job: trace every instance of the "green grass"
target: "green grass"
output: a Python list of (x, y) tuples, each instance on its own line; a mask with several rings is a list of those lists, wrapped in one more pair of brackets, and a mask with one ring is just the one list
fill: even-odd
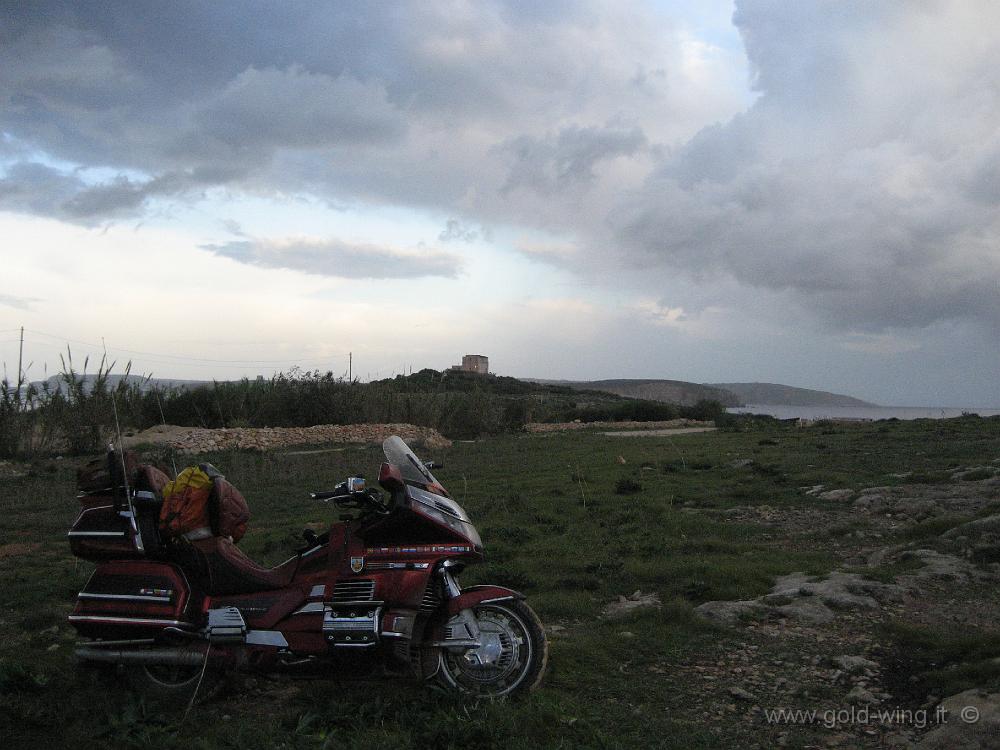
[[(1000, 420), (959, 420), (824, 426), (801, 429), (764, 422), (760, 428), (670, 437), (610, 438), (598, 434), (508, 435), (455, 446), (427, 458), (446, 463), (436, 474), (473, 518), (487, 546), (487, 563), (466, 570), (461, 583), (497, 582), (522, 590), (545, 622), (566, 628), (551, 639), (550, 669), (544, 688), (519, 703), (473, 703), (406, 683), (260, 680), (257, 687), (195, 709), (186, 720), (150, 713), (121, 687), (121, 680), (77, 667), (71, 654), (74, 636), (64, 619), (93, 566), (70, 556), (65, 534), (77, 511), (73, 472), (78, 461), (53, 461), (8, 482), (0, 504), (0, 544), (37, 544), (29, 557), (0, 557), (0, 732), (6, 747), (39, 746), (49, 741), (98, 748), (220, 748), (627, 747), (635, 745), (686, 748), (728, 746), (752, 737), (754, 726), (716, 722), (692, 709), (687, 684), (671, 679), (672, 667), (693, 656), (723, 652), (738, 634), (713, 627), (693, 615), (693, 606), (711, 599), (752, 598), (768, 591), (775, 577), (795, 571), (824, 574), (837, 564), (828, 542), (842, 538), (821, 528), (808, 545), (793, 545), (780, 531), (701, 510), (763, 504), (776, 508), (827, 507), (799, 488), (819, 484), (832, 488), (898, 484), (904, 472), (945, 472), (1000, 456)], [(232, 451), (199, 457), (217, 465), (246, 495), (254, 516), (242, 547), (254, 558), (271, 565), (289, 557), (305, 524), (322, 526), (335, 518), (335, 508), (308, 500), (308, 490), (329, 488), (346, 475), (374, 475), (382, 456), (375, 446), (295, 456)], [(608, 621), (597, 616), (606, 603), (636, 590), (658, 594), (664, 606)], [(969, 669), (987, 669), (977, 655)], [(917, 535), (940, 531), (927, 525)]]
[(901, 689), (921, 697), (929, 693), (945, 696), (976, 687), (991, 691), (1000, 690), (1000, 632), (964, 627), (959, 630), (930, 627), (904, 622), (893, 621), (882, 627), (883, 638), (889, 645), (889, 652), (895, 663), (894, 676), (900, 684)]

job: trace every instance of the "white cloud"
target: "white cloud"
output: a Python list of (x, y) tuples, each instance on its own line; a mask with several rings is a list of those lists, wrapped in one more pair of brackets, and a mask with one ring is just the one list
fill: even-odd
[(215, 245), (203, 245), (202, 248), (218, 256), (231, 259), (243, 264), (265, 268), (293, 270), (323, 276), (356, 279), (416, 278), (429, 276), (456, 277), (461, 269), (461, 261), (457, 256), (439, 252), (406, 252), (370, 244), (350, 243), (335, 239), (299, 238), (287, 238), (279, 240), (243, 239)]
[(668, 307), (652, 300), (640, 300), (632, 305), (632, 309), (641, 316), (655, 325), (681, 328), (687, 317), (682, 307)]

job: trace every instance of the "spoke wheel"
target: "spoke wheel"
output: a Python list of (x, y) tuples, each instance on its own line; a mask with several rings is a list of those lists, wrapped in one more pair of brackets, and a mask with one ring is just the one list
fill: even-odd
[(516, 600), (479, 605), (473, 608), (481, 634), (479, 647), (462, 651), (442, 650), (440, 668), (441, 681), (448, 687), (473, 695), (498, 697), (518, 694), (532, 690), (541, 682), (547, 660), (547, 643), (542, 625), (530, 607), (522, 601)]

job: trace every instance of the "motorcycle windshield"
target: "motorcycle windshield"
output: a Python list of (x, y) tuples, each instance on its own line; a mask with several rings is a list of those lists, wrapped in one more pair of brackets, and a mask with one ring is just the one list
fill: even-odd
[(412, 451), (400, 437), (394, 435), (383, 442), (383, 449), (387, 461), (398, 468), (403, 479), (407, 486), (407, 496), (414, 505), (411, 506), (414, 511), (429, 518), (465, 538), (478, 550), (483, 549), (480, 536), (462, 507), (455, 501), (438, 493), (443, 487), (424, 464)]
[(392, 436), (383, 442), (383, 450), (387, 461), (399, 469), (405, 482), (423, 485), (436, 484), (442, 487), (429, 470), (400, 437)]

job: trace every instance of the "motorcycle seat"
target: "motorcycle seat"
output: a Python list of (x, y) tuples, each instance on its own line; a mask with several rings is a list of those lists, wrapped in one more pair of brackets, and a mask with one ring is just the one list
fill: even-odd
[(193, 578), (204, 593), (214, 596), (251, 593), (282, 588), (290, 583), (298, 566), (298, 558), (294, 557), (274, 568), (266, 568), (258, 564), (241, 551), (228, 537), (210, 537), (189, 542), (181, 542), (173, 545), (174, 557), (187, 574)]

